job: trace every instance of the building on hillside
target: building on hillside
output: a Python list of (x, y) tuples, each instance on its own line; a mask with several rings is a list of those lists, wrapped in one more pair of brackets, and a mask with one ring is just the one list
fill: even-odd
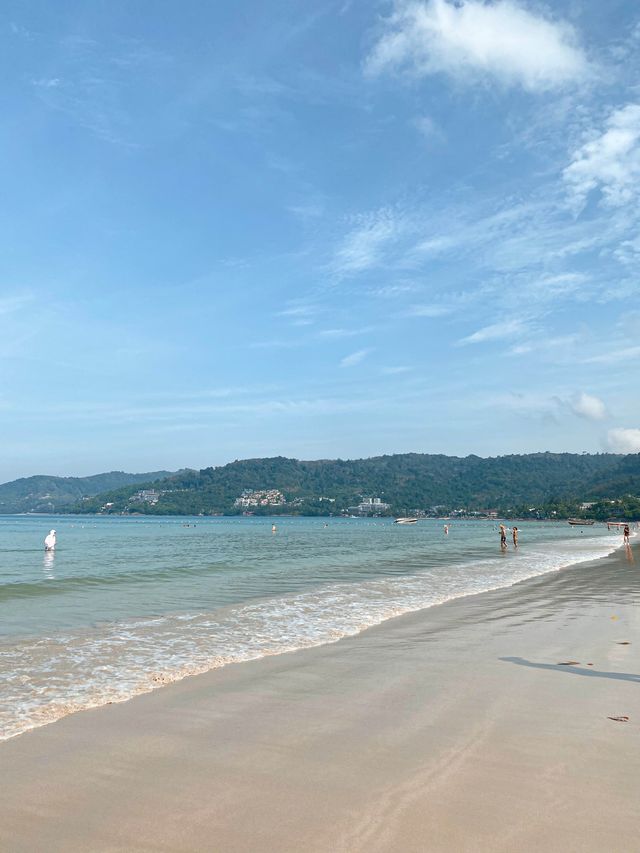
[(365, 497), (358, 505), (348, 508), (348, 513), (363, 515), (379, 514), (386, 511), (390, 508), (390, 505), (384, 502), (378, 497)]
[(145, 489), (139, 491), (129, 499), (130, 502), (135, 503), (148, 503), (155, 506), (162, 495), (162, 492), (151, 489)]
[(234, 502), (234, 506), (245, 508), (253, 507), (282, 506), (286, 504), (286, 499), (282, 492), (276, 489), (271, 489), (267, 490), (244, 490), (240, 496)]

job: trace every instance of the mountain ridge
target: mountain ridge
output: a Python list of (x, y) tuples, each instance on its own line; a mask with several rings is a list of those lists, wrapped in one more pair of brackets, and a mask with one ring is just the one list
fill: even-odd
[(500, 457), (455, 457), (442, 454), (397, 454), (351, 460), (300, 460), (283, 457), (272, 457), (236, 460), (225, 465), (197, 470), (186, 469), (167, 478), (148, 482), (155, 492), (147, 497), (136, 496), (136, 487), (128, 486), (98, 494), (73, 509), (82, 512), (129, 512), (178, 515), (237, 514), (244, 509), (237, 501), (243, 493), (273, 489), (283, 494), (284, 502), (255, 507), (256, 513), (289, 512), (311, 515), (345, 512), (365, 496), (377, 496), (389, 505), (389, 513), (400, 513), (437, 506), (478, 510), (494, 507), (519, 507), (559, 501), (616, 498), (624, 486), (624, 494), (640, 494), (640, 455), (547, 453), (513, 454)]
[(135, 474), (119, 471), (114, 471), (82, 477), (63, 477), (52, 475), (34, 475), (10, 481), (0, 484), (0, 514), (8, 514), (27, 512), (55, 512), (82, 499), (85, 495), (90, 497), (102, 492), (130, 485), (166, 478), (176, 472), (160, 471)]

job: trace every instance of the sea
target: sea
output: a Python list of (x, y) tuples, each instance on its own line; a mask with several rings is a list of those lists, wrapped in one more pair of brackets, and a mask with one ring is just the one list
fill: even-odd
[[(618, 548), (621, 538), (601, 526), (572, 528), (565, 523), (520, 522), (520, 547), (501, 552), (497, 522), (422, 520), (413, 525), (399, 525), (386, 518), (220, 518), (44, 516), (0, 516), (0, 739), (7, 739), (75, 712), (131, 698), (193, 674), (249, 660), (338, 641), (405, 613), (427, 609), (457, 597), (508, 586), (525, 579), (603, 556)], [(52, 527), (58, 531), (55, 553), (44, 553), (43, 539)]]

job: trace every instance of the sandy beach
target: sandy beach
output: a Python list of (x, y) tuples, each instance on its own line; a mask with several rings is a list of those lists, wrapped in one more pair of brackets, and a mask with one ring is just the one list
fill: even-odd
[(228, 667), (191, 678), (130, 701), (76, 714), (0, 744), (0, 848), (4, 851), (296, 851), (560, 851), (626, 853), (640, 849), (640, 556), (636, 547), (635, 562), (623, 550), (601, 560), (404, 616), (334, 644)]

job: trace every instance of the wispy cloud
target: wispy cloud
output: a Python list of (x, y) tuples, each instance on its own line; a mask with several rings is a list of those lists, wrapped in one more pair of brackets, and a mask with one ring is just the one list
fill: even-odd
[(360, 363), (372, 352), (372, 348), (365, 348), (354, 352), (344, 357), (340, 362), (340, 366), (343, 368), (347, 368), (352, 367)]
[(318, 337), (325, 338), (342, 338), (355, 337), (373, 331), (375, 327), (369, 326), (351, 329), (345, 328), (338, 328), (322, 330), (318, 332)]
[(385, 208), (372, 213), (360, 215), (357, 219), (355, 226), (346, 236), (336, 253), (333, 265), (334, 271), (340, 274), (349, 274), (362, 272), (376, 265), (381, 261), (385, 247), (401, 233), (402, 225), (400, 217), (390, 209)]
[(568, 23), (532, 13), (516, 2), (505, 0), (489, 3), (471, 0), (455, 3), (444, 0), (397, 0), (394, 12), (386, 22), (385, 31), (374, 47), (366, 62), (366, 69), (371, 75), (391, 70), (401, 70), (417, 77), (441, 73), (473, 83), (489, 79), (535, 91), (555, 88), (586, 78), (589, 68), (585, 54), (578, 44), (576, 33)]
[(32, 82), (35, 87), (41, 87), (45, 89), (56, 88), (61, 85), (62, 80), (58, 77), (45, 78), (34, 79)]
[(583, 360), (583, 364), (615, 364), (623, 362), (630, 362), (640, 360), (640, 346), (633, 346), (629, 347), (624, 347), (616, 349), (609, 349), (608, 351), (592, 356), (588, 357)]
[(312, 325), (316, 320), (319, 315), (323, 313), (323, 309), (319, 304), (308, 302), (292, 302), (289, 306), (282, 310), (277, 312), (275, 316), (286, 318), (292, 326), (305, 326)]
[(319, 202), (307, 202), (303, 203), (288, 205), (287, 210), (296, 217), (302, 220), (310, 220), (320, 218), (324, 213), (324, 205)]
[[(156, 78), (171, 65), (171, 57), (164, 53), (154, 50), (138, 39), (126, 38), (106, 44), (101, 40), (67, 35), (60, 43), (56, 64), (57, 75), (43, 76), (32, 80), (33, 91), (46, 107), (66, 116), (71, 123), (83, 128), (104, 141), (120, 147), (135, 149), (140, 148), (145, 128), (137, 111), (131, 109), (131, 91)], [(150, 119), (148, 110), (144, 117)]]
[(381, 374), (391, 376), (406, 373), (411, 371), (411, 367), (405, 366), (400, 365), (398, 366), (389, 366), (381, 368)]
[(444, 142), (445, 135), (442, 129), (434, 119), (427, 115), (416, 117), (413, 121), (414, 126), (425, 140), (432, 142)]
[(459, 340), (459, 345), (466, 345), (497, 341), (507, 340), (530, 331), (528, 324), (520, 320), (516, 319), (497, 323), (486, 326), (479, 329), (470, 335)]
[(563, 175), (570, 192), (574, 206), (578, 209), (583, 207), (590, 193), (599, 189), (603, 204), (612, 207), (622, 206), (637, 198), (640, 178), (640, 104), (633, 103), (612, 112), (606, 121), (604, 130), (592, 133), (592, 138), (573, 152), (570, 164), (565, 169)]
[(414, 304), (402, 312), (401, 316), (406, 317), (438, 318), (451, 313), (453, 309), (448, 306), (437, 304), (427, 304)]
[(23, 309), (34, 302), (35, 297), (29, 293), (19, 293), (16, 294), (0, 297), (0, 316), (9, 315), (22, 310)]
[(559, 352), (565, 351), (568, 353), (572, 352), (576, 344), (582, 339), (579, 334), (573, 333), (573, 334), (554, 336), (547, 335), (543, 337), (530, 338), (514, 345), (510, 347), (507, 354), (515, 356), (524, 356), (537, 353), (541, 356), (547, 356), (557, 361)]

